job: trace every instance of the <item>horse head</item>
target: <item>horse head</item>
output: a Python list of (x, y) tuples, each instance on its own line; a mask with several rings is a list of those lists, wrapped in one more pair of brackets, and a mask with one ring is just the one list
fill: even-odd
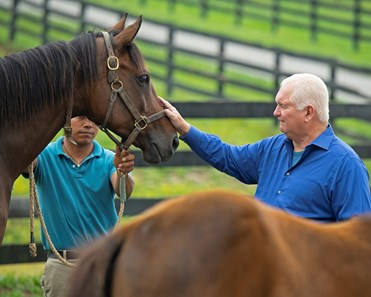
[(134, 42), (142, 21), (141, 17), (129, 26), (125, 27), (126, 17), (121, 20), (108, 32), (90, 32), (82, 34), (69, 42), (57, 41), (10, 55), (0, 59), (0, 217), (0, 245), (2, 240), (8, 215), (10, 196), (13, 184), (18, 177), (37, 156), (60, 130), (66, 121), (68, 129), (69, 120), (72, 116), (85, 115), (106, 131), (111, 130), (127, 141), (122, 145), (117, 141), (122, 148), (126, 148), (133, 144), (142, 150), (144, 160), (151, 163), (158, 163), (170, 159), (179, 143), (175, 129), (164, 115), (163, 109), (153, 87), (142, 57)]
[(162, 105), (161, 105), (151, 81), (150, 75), (145, 65), (144, 60), (134, 40), (142, 24), (141, 16), (129, 26), (125, 26), (126, 16), (110, 30), (96, 35), (97, 49), (98, 77), (92, 88), (85, 95), (86, 109), (79, 113), (84, 113), (100, 126), (112, 138), (112, 134), (106, 130), (111, 130), (125, 140), (124, 149), (132, 144), (141, 149), (144, 160), (150, 163), (158, 163), (169, 160), (178, 146), (179, 142), (176, 131), (164, 114)]

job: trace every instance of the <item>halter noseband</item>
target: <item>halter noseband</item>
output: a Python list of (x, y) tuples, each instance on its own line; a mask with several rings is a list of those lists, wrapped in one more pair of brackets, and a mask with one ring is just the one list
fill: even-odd
[[(108, 75), (107, 79), (111, 86), (112, 91), (110, 97), (109, 104), (105, 118), (102, 125), (100, 127), (101, 130), (107, 134), (109, 138), (113, 141), (122, 149), (127, 150), (134, 141), (140, 132), (146, 128), (148, 124), (161, 118), (165, 116), (164, 110), (147, 117), (147, 116), (140, 114), (130, 98), (128, 94), (125, 90), (122, 82), (119, 78), (117, 71), (119, 68), (119, 59), (115, 55), (111, 40), (111, 35), (107, 32), (102, 32), (104, 39), (108, 56), (107, 61)], [(118, 95), (129, 111), (134, 119), (134, 129), (123, 144), (117, 139), (113, 135), (106, 127), (108, 121), (111, 115), (113, 108), (114, 103), (117, 97)]]

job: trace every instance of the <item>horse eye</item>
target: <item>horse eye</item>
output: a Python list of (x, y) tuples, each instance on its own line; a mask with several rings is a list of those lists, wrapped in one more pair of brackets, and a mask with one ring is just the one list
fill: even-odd
[(149, 82), (150, 78), (148, 74), (144, 74), (137, 77), (137, 79), (138, 83), (142, 84), (142, 85), (150, 83)]

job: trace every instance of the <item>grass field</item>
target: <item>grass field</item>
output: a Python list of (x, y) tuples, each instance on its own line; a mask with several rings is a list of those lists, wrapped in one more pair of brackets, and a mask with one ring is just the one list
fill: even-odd
[[(93, 1), (116, 7), (120, 5), (123, 11), (127, 11), (132, 15), (142, 15), (184, 26), (192, 27), (197, 29), (254, 42), (258, 42), (270, 46), (279, 46), (283, 48), (304, 53), (333, 57), (345, 62), (364, 66), (371, 65), (369, 54), (371, 50), (371, 46), (365, 45), (356, 53), (348, 42), (335, 37), (320, 37), (316, 43), (311, 42), (307, 34), (296, 28), (288, 29), (281, 29), (275, 33), (269, 30), (266, 25), (250, 20), (244, 21), (242, 25), (236, 26), (229, 17), (220, 13), (213, 13), (206, 19), (200, 18), (198, 12), (190, 8), (169, 13), (163, 1), (148, 1), (146, 6), (140, 5), (141, 0), (121, 1), (108, 0), (104, 1)], [(132, 197), (170, 197), (189, 193), (197, 190), (221, 187), (252, 194), (256, 187), (243, 185), (239, 182), (211, 168), (199, 167), (185, 168), (136, 168), (133, 174), (137, 184)], [(225, 141), (237, 144), (252, 142), (278, 132), (277, 127), (272, 119), (260, 120), (240, 119), (222, 120), (192, 120), (190, 122), (208, 132), (220, 135)], [(41, 296), (41, 291), (38, 284), (41, 274), (43, 264), (13, 265), (0, 266), (0, 297), (28, 296), (27, 297)], [(27, 243), (28, 237), (28, 220), (10, 220), (5, 237), (4, 243)], [(3, 48), (0, 52), (1, 56), (15, 50), (20, 50), (37, 45), (34, 40), (19, 37), (12, 45), (7, 42), (4, 28), (0, 28), (0, 40), (3, 44)], [(27, 181), (20, 177), (14, 185), (13, 195), (18, 196), (28, 195), (28, 186)], [(361, 131), (366, 136), (371, 138), (371, 132), (367, 123), (356, 124), (341, 120), (338, 124), (347, 127), (356, 127), (357, 132)], [(105, 146), (113, 149), (113, 145), (107, 137), (101, 132), (97, 139)], [(189, 99), (189, 93), (178, 93), (177, 100)], [(365, 160), (367, 166), (371, 171), (371, 160)], [(180, 149), (184, 150), (189, 149), (182, 143)], [(241, 96), (249, 97), (250, 93), (241, 93)], [(344, 139), (351, 142), (351, 139)]]

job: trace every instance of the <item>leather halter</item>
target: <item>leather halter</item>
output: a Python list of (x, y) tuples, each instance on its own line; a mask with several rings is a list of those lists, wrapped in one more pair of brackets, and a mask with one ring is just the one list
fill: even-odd
[[(107, 32), (102, 32), (104, 39), (106, 47), (108, 57), (106, 62), (108, 70), (108, 75), (107, 79), (111, 86), (111, 92), (109, 104), (105, 118), (102, 125), (100, 127), (101, 130), (107, 134), (109, 138), (113, 141), (119, 146), (121, 150), (123, 149), (127, 150), (134, 141), (140, 132), (146, 128), (148, 124), (161, 118), (165, 116), (164, 110), (161, 111), (150, 116), (141, 115), (133, 103), (128, 94), (125, 90), (122, 82), (119, 78), (117, 70), (119, 69), (119, 59), (115, 55), (111, 40), (112, 36)], [(135, 121), (134, 122), (134, 129), (128, 137), (124, 143), (121, 142), (113, 136), (113, 135), (106, 127), (108, 121), (111, 115), (113, 108), (114, 102), (116, 101), (117, 95), (125, 105), (133, 117)]]

